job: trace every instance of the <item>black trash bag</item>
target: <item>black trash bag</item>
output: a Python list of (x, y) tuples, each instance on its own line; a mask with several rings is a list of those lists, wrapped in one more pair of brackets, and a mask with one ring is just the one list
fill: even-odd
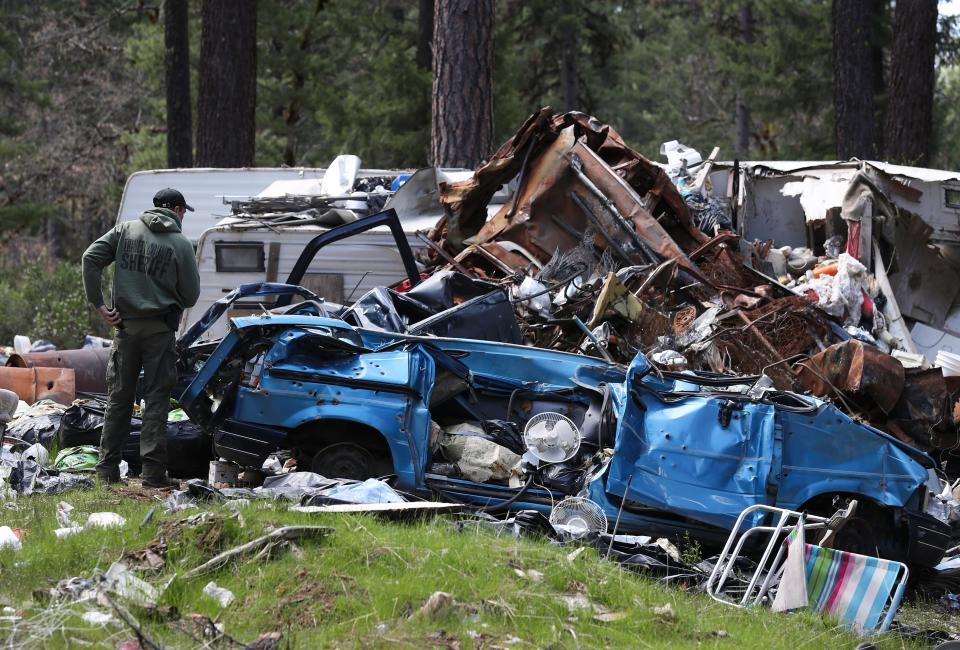
[(75, 489), (93, 489), (95, 485), (93, 478), (89, 475), (62, 472), (57, 475), (42, 475), (37, 477), (33, 492), (41, 492), (45, 494), (58, 494)]
[(498, 285), (493, 283), (480, 280), (474, 280), (463, 274), (455, 271), (438, 271), (408, 291), (406, 295), (417, 300), (424, 305), (437, 312), (452, 308), (456, 305), (498, 289)]
[(557, 463), (546, 465), (542, 471), (541, 478), (544, 486), (558, 490), (566, 494), (573, 495), (578, 493), (584, 486), (588, 474), (579, 466), (575, 466), (571, 463)]
[(63, 413), (58, 431), (59, 447), (63, 448), (88, 445), (99, 446), (104, 419), (102, 409), (93, 409), (82, 403), (72, 405)]
[[(211, 438), (200, 427), (188, 421), (170, 423), (166, 425), (167, 447), (167, 473), (174, 478), (207, 478), (209, 471), (209, 462), (213, 459)], [(140, 421), (136, 421), (136, 430), (132, 430), (122, 450), (122, 458), (127, 461), (131, 475), (141, 474), (142, 466), (140, 455)]]
[(521, 432), (517, 424), (511, 421), (491, 419), (484, 422), (483, 425), (484, 432), (489, 435), (491, 440), (517, 454), (522, 456), (526, 451), (526, 446)]
[(206, 480), (200, 479), (191, 479), (187, 481), (187, 493), (196, 500), (222, 502), (226, 501), (226, 498), (220, 490), (209, 485)]
[(536, 510), (520, 510), (514, 516), (514, 520), (515, 532), (519, 535), (526, 535), (546, 537), (552, 539), (556, 539), (557, 535), (556, 531), (546, 515)]
[(31, 444), (38, 442), (47, 448), (57, 435), (61, 422), (62, 414), (47, 414), (33, 417), (23, 418), (7, 426), (5, 435), (17, 438)]
[(27, 496), (33, 493), (38, 476), (45, 473), (43, 467), (33, 460), (19, 460), (12, 463), (6, 462), (11, 468), (8, 479), (10, 488), (19, 494)]
[(615, 536), (611, 545), (611, 535), (602, 532), (594, 540), (595, 548), (611, 559), (632, 570), (664, 580), (678, 580), (699, 584), (709, 576), (710, 572), (700, 565), (690, 565), (682, 561), (678, 562), (663, 548), (654, 542), (642, 543), (629, 536)]

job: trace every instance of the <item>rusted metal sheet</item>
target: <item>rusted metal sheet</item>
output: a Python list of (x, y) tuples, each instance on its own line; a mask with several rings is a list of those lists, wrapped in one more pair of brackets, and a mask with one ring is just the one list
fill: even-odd
[(582, 245), (584, 233), (594, 233), (594, 245), (601, 253), (608, 250), (621, 265), (652, 263), (673, 259), (696, 277), (706, 280), (674, 239), (646, 209), (640, 196), (594, 152), (576, 138), (572, 128), (567, 128), (531, 166), (518, 192), (517, 204), (508, 203), (482, 227), (474, 239), (479, 242), (511, 241), (534, 255), (544, 264), (558, 251), (565, 252)]
[(457, 263), (469, 269), (480, 278), (498, 278), (505, 277), (530, 266), (530, 261), (520, 254), (508, 251), (495, 242), (488, 242), (481, 245), (472, 245), (463, 250), (455, 259)]
[(822, 352), (797, 365), (795, 369), (803, 387), (818, 396), (835, 397), (837, 389), (851, 394), (868, 396), (884, 413), (890, 413), (898, 402), (904, 386), (905, 369), (898, 360), (875, 347), (858, 340), (850, 340), (830, 346)]
[(7, 366), (0, 368), (0, 387), (15, 392), (21, 400), (31, 404), (42, 399), (50, 399), (61, 404), (70, 405), (76, 397), (75, 378), (75, 370), (68, 368), (56, 368), (40, 367), (24, 368)]
[(110, 348), (94, 348), (92, 349), (83, 349), (28, 353), (11, 355), (6, 362), (6, 366), (24, 368), (42, 367), (53, 368), (70, 368), (75, 371), (76, 385), (76, 390), (81, 392), (98, 393), (103, 393), (107, 392), (106, 377), (106, 371), (110, 352)]
[(889, 414), (889, 419), (918, 442), (922, 449), (934, 444), (934, 429), (947, 425), (952, 418), (951, 414), (952, 408), (944, 376), (938, 367), (925, 370), (919, 369), (906, 370), (904, 383), (900, 398)]
[(692, 305), (686, 305), (675, 313), (672, 320), (672, 327), (675, 334), (679, 334), (688, 328), (690, 325), (698, 316), (696, 306)]
[[(709, 240), (707, 236), (694, 226), (687, 206), (668, 176), (662, 169), (628, 146), (614, 129), (585, 114), (573, 112), (558, 115), (549, 106), (530, 116), (513, 137), (494, 154), (490, 161), (479, 168), (472, 178), (462, 182), (441, 184), (441, 200), (445, 215), (429, 234), (434, 241), (443, 241), (449, 251), (457, 254), (463, 248), (465, 240), (474, 236), (483, 226), (487, 219), (486, 207), (495, 192), (503, 185), (519, 174), (526, 179), (534, 165), (566, 130), (609, 167), (615, 169), (618, 176), (642, 202), (645, 211), (658, 217), (666, 217), (663, 222), (672, 224), (671, 235), (682, 245), (692, 249)], [(505, 209), (512, 214), (514, 205), (512, 201)]]

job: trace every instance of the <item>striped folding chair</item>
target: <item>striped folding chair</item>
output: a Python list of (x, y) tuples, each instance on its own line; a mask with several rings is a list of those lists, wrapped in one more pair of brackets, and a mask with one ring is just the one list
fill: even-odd
[(909, 573), (908, 567), (902, 563), (813, 545), (804, 544), (804, 553), (808, 602), (811, 609), (836, 617), (843, 623), (862, 633), (887, 631), (902, 599)]

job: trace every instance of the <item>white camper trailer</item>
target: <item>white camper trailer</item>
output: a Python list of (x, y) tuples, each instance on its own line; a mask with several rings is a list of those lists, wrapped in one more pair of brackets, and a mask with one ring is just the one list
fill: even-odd
[[(305, 245), (317, 235), (334, 226), (386, 207), (396, 208), (410, 247), (416, 252), (426, 246), (416, 233), (428, 231), (441, 215), (437, 182), (468, 178), (472, 171), (429, 168), (417, 171), (359, 169), (359, 158), (342, 155), (328, 168), (154, 170), (134, 173), (127, 181), (117, 223), (135, 219), (151, 205), (154, 192), (167, 186), (181, 190), (196, 211), (184, 218), (184, 233), (195, 245), (202, 289), (198, 303), (184, 314), (178, 335), (182, 335), (213, 303), (243, 283), (285, 281)], [(390, 285), (407, 277), (389, 228), (379, 227), (325, 247), (312, 263), (301, 284), (331, 303), (349, 303), (374, 287)], [(254, 300), (239, 301), (202, 339), (215, 339), (226, 333), (228, 317), (257, 314), (268, 306)], [(375, 192), (354, 192), (355, 184), (366, 188), (379, 182)], [(400, 181), (405, 181), (397, 192), (392, 191)], [(494, 200), (503, 203), (500, 194)]]
[[(164, 188), (172, 187), (181, 191), (195, 211), (188, 214), (183, 224), (183, 234), (196, 246), (204, 231), (215, 226), (231, 214), (231, 199), (245, 199), (258, 195), (271, 185), (280, 182), (311, 182), (318, 187), (323, 181), (327, 168), (202, 168), (146, 170), (133, 173), (127, 179), (121, 199), (116, 223), (137, 219), (143, 211), (153, 206), (152, 199), (157, 191)], [(378, 178), (413, 173), (395, 170), (361, 169), (356, 172), (356, 178)]]

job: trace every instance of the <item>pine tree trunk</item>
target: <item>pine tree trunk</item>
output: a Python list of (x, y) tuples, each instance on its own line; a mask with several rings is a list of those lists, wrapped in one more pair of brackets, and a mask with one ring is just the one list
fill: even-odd
[(434, 78), (432, 96), (431, 162), (435, 166), (473, 168), (491, 152), (493, 140), (493, 26), (494, 0), (435, 0), (434, 29)]
[(189, 47), (188, 22), (188, 0), (164, 0), (164, 21), (166, 85), (167, 164), (169, 168), (189, 167), (193, 166)]
[(197, 165), (215, 167), (243, 167), (253, 165), (255, 148), (256, 66), (256, 0), (204, 0), (202, 7), (202, 23), (198, 104)]
[(877, 67), (876, 48), (878, 27), (883, 8), (883, 0), (833, 0), (832, 13), (834, 67), (834, 98), (836, 125), (837, 157), (842, 160), (853, 157), (864, 158), (875, 158), (878, 152), (878, 136), (875, 112), (875, 94), (882, 71)]
[(885, 124), (885, 153), (888, 160), (899, 163), (923, 166), (928, 162), (933, 122), (933, 99), (935, 84), (935, 53), (938, 11), (937, 0), (897, 0), (894, 18), (894, 34), (890, 60), (890, 75)]
[(416, 60), (417, 66), (422, 70), (430, 70), (432, 66), (433, 54), (432, 48), (434, 24), (434, 0), (419, 0), (418, 9), (418, 30)]
[[(751, 115), (749, 106), (745, 100), (742, 88), (738, 87), (736, 95), (735, 120), (735, 148), (737, 157), (742, 160), (747, 158), (749, 152)], [(740, 39), (745, 50), (749, 52), (754, 41), (754, 20), (752, 8), (752, 4), (748, 2), (739, 11), (738, 18), (740, 33)]]

